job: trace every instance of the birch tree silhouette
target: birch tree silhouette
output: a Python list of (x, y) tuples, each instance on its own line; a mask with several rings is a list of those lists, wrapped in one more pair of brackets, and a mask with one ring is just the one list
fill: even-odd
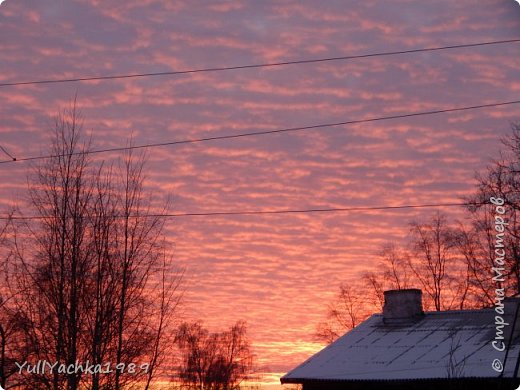
[(129, 152), (115, 166), (92, 160), (89, 141), (84, 142), (81, 135), (82, 121), (75, 104), (56, 118), (51, 156), (36, 168), (29, 184), (29, 208), (38, 218), (19, 226), (12, 239), (14, 276), (13, 288), (23, 292), (12, 301), (17, 310), (18, 322), (28, 359), (32, 362), (42, 360), (72, 366), (78, 362), (101, 366), (103, 373), (86, 374), (80, 370), (64, 374), (55, 369), (52, 375), (26, 375), (19, 379), (30, 389), (123, 389), (139, 383), (148, 388), (158, 374), (166, 352), (170, 347), (174, 328), (170, 325), (181, 296), (179, 288), (182, 273), (173, 266), (163, 238), (164, 220), (153, 215), (150, 197), (144, 190), (144, 157)]

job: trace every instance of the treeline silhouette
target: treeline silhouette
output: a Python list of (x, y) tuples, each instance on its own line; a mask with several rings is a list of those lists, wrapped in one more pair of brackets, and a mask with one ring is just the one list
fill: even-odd
[[(502, 139), (502, 149), (498, 158), (489, 163), (485, 171), (476, 175), (476, 187), (474, 193), (464, 199), (468, 204), (465, 208), (465, 218), (456, 221), (448, 215), (436, 212), (428, 220), (409, 222), (409, 234), (404, 245), (388, 242), (379, 249), (379, 262), (374, 270), (359, 275), (358, 282), (341, 283), (337, 296), (329, 305), (326, 318), (317, 325), (315, 336), (320, 340), (330, 343), (348, 330), (356, 326), (375, 311), (381, 311), (384, 302), (383, 291), (394, 289), (419, 288), (423, 290), (423, 300), (426, 310), (447, 310), (491, 307), (495, 302), (495, 288), (503, 288), (506, 296), (516, 296), (520, 291), (520, 124), (512, 124), (511, 133)], [(505, 261), (504, 282), (497, 283), (492, 279), (495, 256), (495, 205), (489, 203), (491, 197), (504, 199), (507, 223), (504, 236)]]
[[(82, 138), (82, 120), (74, 102), (69, 109), (56, 117), (50, 158), (39, 162), (33, 169), (28, 181), (28, 202), (20, 208), (11, 211), (11, 215), (36, 214), (38, 219), (8, 219), (1, 229), (2, 259), (0, 272), (3, 282), (0, 299), (0, 385), (4, 388), (66, 390), (87, 389), (106, 390), (163, 388), (177, 386), (211, 390), (236, 388), (252, 369), (252, 356), (244, 322), (239, 322), (229, 330), (209, 335), (201, 323), (180, 325), (179, 307), (183, 294), (183, 269), (176, 266), (164, 235), (164, 219), (159, 216), (151, 216), (152, 196), (144, 188), (145, 156), (130, 149), (119, 161), (112, 163), (91, 159), (89, 140)], [(33, 366), (41, 362), (59, 365), (52, 371), (33, 373), (19, 370), (25, 362)], [(91, 372), (76, 369), (78, 364), (99, 367)], [(70, 372), (60, 372), (58, 366), (73, 367)]]

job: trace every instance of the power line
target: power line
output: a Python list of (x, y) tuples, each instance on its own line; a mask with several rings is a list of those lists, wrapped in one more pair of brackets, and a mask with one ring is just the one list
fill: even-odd
[(4, 147), (0, 145), (0, 149), (8, 156), (14, 161), (16, 161), (16, 158), (9, 153)]
[(465, 48), (514, 43), (520, 42), (520, 39), (505, 40), (481, 42), (468, 44), (464, 44), (415, 49), (372, 53), (356, 55), (333, 57), (305, 60), (299, 60), (257, 64), (205, 68), (175, 71), (154, 72), (100, 76), (72, 77), (74, 78), (38, 80), (0, 83), (0, 87), (31, 85), (59, 83), (97, 81), (136, 78), (162, 76), (169, 76), (209, 72), (214, 72), (273, 67), (336, 61), (358, 59), (376, 57), (408, 54), (415, 53)]
[[(134, 215), (130, 218), (169, 218), (192, 217), (223, 216), (258, 215), (292, 214), (313, 213), (348, 212), (394, 210), (428, 208), (441, 207), (468, 206), (476, 206), (488, 204), (487, 202), (464, 202), (460, 203), (441, 203), (410, 205), (388, 206), (342, 207), (344, 208), (319, 208), (297, 209), (271, 210), (228, 211), (204, 212), (168, 213)], [(32, 216), (20, 217), (12, 216), (10, 217), (0, 217), (0, 220), (28, 220), (45, 219), (51, 217), (37, 216)], [(115, 215), (114, 218), (124, 218), (127, 216), (121, 215)]]
[[(256, 136), (285, 133), (325, 128), (364, 123), (421, 116), (463, 111), (519, 104), (520, 100), (509, 101), (478, 105), (426, 111), (405, 114), (377, 117), (314, 125), (253, 132), (200, 138), (147, 144), (132, 146), (100, 149), (83, 152), (78, 152), (72, 153), (72, 155), (91, 154), (95, 154), (147, 148), (159, 147), (186, 144), (199, 143), (211, 141), (242, 138)], [(0, 161), (0, 164), (4, 164), (18, 162), (53, 158), (66, 156), (65, 155), (56, 155), (36, 156)]]

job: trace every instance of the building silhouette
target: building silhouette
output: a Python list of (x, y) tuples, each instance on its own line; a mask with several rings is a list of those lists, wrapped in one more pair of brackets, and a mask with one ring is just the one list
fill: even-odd
[[(520, 383), (518, 379), (520, 344), (519, 298), (508, 298), (503, 301), (503, 311), (497, 306), (485, 309), (430, 312), (423, 312), (421, 290), (415, 289), (386, 291), (383, 313), (374, 315), (298, 366), (281, 378), (281, 384), (297, 383), (302, 384), (304, 390), (327, 389), (363, 390), (370, 389), (429, 390), (470, 389), (475, 390), (516, 389)], [(501, 363), (504, 368), (499, 373)]]

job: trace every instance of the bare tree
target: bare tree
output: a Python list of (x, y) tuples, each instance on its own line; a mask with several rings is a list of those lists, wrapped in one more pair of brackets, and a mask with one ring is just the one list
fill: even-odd
[(228, 390), (240, 388), (241, 383), (248, 378), (252, 371), (253, 363), (253, 357), (246, 334), (246, 327), (244, 321), (239, 321), (227, 331), (216, 333), (210, 333), (200, 322), (190, 323), (185, 323), (180, 326), (177, 338), (178, 345), (182, 353), (182, 365), (180, 369), (180, 380), (184, 387), (189, 389), (210, 390)]
[(382, 310), (384, 303), (384, 298), (385, 284), (383, 274), (382, 276), (380, 272), (371, 271), (363, 273), (363, 279), (371, 290), (371, 294), (367, 296), (372, 297), (371, 302), (374, 307), (378, 307)]
[(395, 244), (391, 243), (383, 245), (380, 254), (382, 260), (380, 263), (380, 269), (385, 281), (385, 290), (391, 289), (394, 290), (399, 290), (409, 288), (411, 276), (407, 266), (410, 261), (410, 254), (404, 249)]
[(87, 375), (80, 369), (64, 374), (55, 369), (52, 375), (40, 375), (27, 378), (31, 388), (64, 389), (75, 390), (79, 388), (98, 389), (105, 388), (122, 389), (143, 381), (148, 387), (159, 371), (167, 344), (172, 316), (180, 298), (178, 291), (181, 275), (173, 269), (162, 237), (163, 221), (152, 215), (150, 198), (143, 190), (144, 157), (127, 154), (121, 164), (115, 167), (90, 161), (89, 142), (81, 142), (81, 123), (75, 105), (57, 118), (51, 157), (36, 169), (34, 177), (30, 184), (30, 205), (39, 218), (34, 225), (28, 222), (22, 232), (19, 228), (12, 238), (16, 280), (14, 288), (25, 293), (14, 300), (29, 358), (73, 366), (78, 362), (98, 365), (106, 372)]
[[(14, 242), (18, 263), (16, 287), (27, 292), (16, 301), (22, 315), (30, 356), (38, 360), (63, 363), (67, 365), (86, 360), (83, 334), (87, 332), (82, 296), (87, 289), (87, 276), (90, 266), (90, 253), (88, 249), (88, 205), (92, 197), (93, 187), (88, 177), (88, 156), (85, 152), (88, 145), (80, 145), (78, 118), (74, 110), (56, 117), (52, 157), (36, 169), (34, 180), (29, 189), (31, 206), (40, 218), (36, 230), (31, 226), (19, 236), (32, 242)], [(79, 372), (60, 376), (56, 369), (52, 376), (40, 376), (29, 378), (40, 387), (56, 389), (77, 389), (80, 379)], [(34, 247), (25, 253), (20, 245), (25, 243), (25, 247)]]
[(330, 343), (355, 323), (353, 313), (363, 313), (363, 308), (353, 311), (363, 295), (369, 298), (368, 306), (382, 308), (384, 301), (383, 292), (388, 289), (419, 287), (425, 292), (424, 301), (426, 308), (431, 307), (437, 310), (483, 307), (493, 304), (497, 285), (490, 275), (490, 271), (494, 265), (496, 232), (494, 224), (495, 208), (488, 203), (491, 197), (505, 199), (507, 225), (504, 237), (505, 263), (504, 281), (500, 286), (504, 288), (507, 296), (520, 295), (520, 124), (513, 124), (511, 134), (502, 140), (504, 147), (498, 159), (494, 160), (483, 174), (477, 175), (478, 185), (474, 195), (466, 197), (469, 222), (450, 223), (445, 215), (437, 213), (425, 222), (411, 222), (408, 250), (392, 245), (386, 245), (380, 253), (381, 260), (376, 270), (364, 274), (363, 279), (371, 290), (369, 294), (359, 291), (354, 294), (344, 294), (342, 289), (338, 300), (332, 303), (328, 313), (328, 321), (318, 324), (317, 337)]
[(372, 291), (367, 297), (372, 297), (371, 301), (373, 305), (382, 309), (384, 304), (384, 291), (389, 290), (397, 290), (409, 288), (411, 284), (411, 278), (409, 266), (410, 260), (410, 256), (407, 250), (393, 243), (387, 243), (382, 246), (378, 254), (381, 260), (378, 264), (377, 271), (371, 271), (364, 273), (363, 280), (366, 281)]
[[(115, 361), (116, 365), (131, 364), (135, 359), (136, 350), (142, 349), (143, 345), (151, 345), (155, 342), (153, 333), (149, 327), (145, 326), (145, 317), (148, 313), (149, 303), (146, 297), (146, 291), (151, 274), (161, 262), (162, 251), (161, 242), (161, 234), (163, 226), (163, 220), (157, 217), (150, 217), (151, 212), (150, 205), (145, 203), (143, 188), (143, 169), (144, 163), (143, 156), (136, 164), (130, 152), (125, 159), (119, 174), (119, 189), (116, 204), (118, 218), (114, 235), (115, 260), (118, 265), (117, 274), (117, 315), (115, 332), (117, 337)], [(123, 370), (115, 370), (115, 389), (119, 390), (125, 382)], [(125, 380), (136, 379), (135, 375), (127, 376)]]
[(456, 269), (457, 259), (457, 255), (455, 242), (456, 235), (453, 229), (448, 224), (446, 216), (437, 212), (428, 222), (424, 223), (412, 222), (411, 229), (412, 240), (411, 244), (414, 256), (414, 259), (409, 262), (410, 267), (415, 277), (433, 304), (434, 308), (438, 311), (451, 308), (452, 304), (454, 300), (453, 296), (455, 293), (452, 282), (456, 282), (456, 278), (452, 277)]
[(494, 209), (493, 205), (489, 205), (490, 197), (501, 198), (505, 201), (507, 223), (504, 236), (505, 262), (505, 279), (502, 285), (508, 297), (520, 293), (520, 156), (520, 124), (512, 124), (512, 132), (501, 140), (503, 147), (498, 158), (491, 162), (484, 173), (477, 175), (478, 184), (475, 193), (466, 200), (471, 204), (467, 207), (472, 220), (471, 232), (473, 236), (476, 256), (470, 256), (468, 260), (474, 274), (478, 279), (476, 287), (485, 298), (484, 303), (488, 303), (492, 300), (489, 295), (491, 286), (483, 282), (482, 276), (491, 269), (494, 257)]
[(172, 361), (169, 355), (173, 349), (169, 347), (175, 344), (176, 332), (174, 318), (178, 307), (181, 303), (183, 295), (179, 290), (183, 272), (182, 270), (177, 270), (174, 278), (169, 277), (171, 269), (168, 265), (166, 258), (164, 256), (159, 280), (153, 291), (156, 291), (156, 296), (153, 300), (157, 307), (157, 319), (153, 326), (152, 332), (154, 338), (148, 358), (149, 358), (146, 381), (144, 389), (148, 389), (156, 377), (164, 376), (168, 371), (168, 367), (165, 367), (165, 363), (171, 366)]
[(378, 254), (380, 260), (375, 270), (362, 274), (362, 284), (341, 285), (339, 294), (329, 307), (326, 321), (319, 323), (315, 335), (318, 339), (330, 343), (346, 331), (356, 326), (373, 312), (382, 310), (384, 303), (384, 291), (419, 287), (426, 292), (426, 307), (430, 303), (437, 310), (455, 307), (463, 308), (468, 306), (470, 285), (470, 271), (460, 253), (462, 238), (460, 232), (447, 222), (447, 217), (437, 213), (426, 223), (412, 222), (409, 248), (391, 244), (384, 244)]
[(460, 304), (473, 307), (484, 307), (489, 306), (494, 302), (495, 287), (493, 280), (489, 277), (489, 273), (493, 266), (493, 260), (490, 249), (492, 245), (492, 233), (487, 222), (483, 227), (479, 221), (475, 220), (470, 227), (460, 224), (458, 231), (456, 244), (461, 255), (465, 263), (465, 283), (464, 288), (461, 292)]
[(341, 284), (339, 293), (336, 298), (329, 306), (327, 314), (327, 320), (318, 324), (315, 335), (317, 339), (329, 343), (341, 336), (344, 332), (353, 328), (368, 317), (370, 313), (370, 308), (367, 302), (367, 297), (366, 290), (360, 286), (352, 284)]
[(11, 232), (13, 227), (11, 218), (14, 212), (9, 212), (4, 224), (0, 229), (0, 242), (2, 261), (0, 265), (0, 274), (2, 278), (2, 287), (0, 290), (0, 386), (5, 389), (11, 388), (17, 386), (17, 381), (11, 379), (16, 376), (18, 369), (15, 363), (26, 359), (27, 355), (26, 347), (24, 347), (21, 317), (16, 305), (13, 304), (15, 296), (24, 292), (22, 291), (17, 292), (11, 287), (10, 260), (11, 257), (8, 237)]

